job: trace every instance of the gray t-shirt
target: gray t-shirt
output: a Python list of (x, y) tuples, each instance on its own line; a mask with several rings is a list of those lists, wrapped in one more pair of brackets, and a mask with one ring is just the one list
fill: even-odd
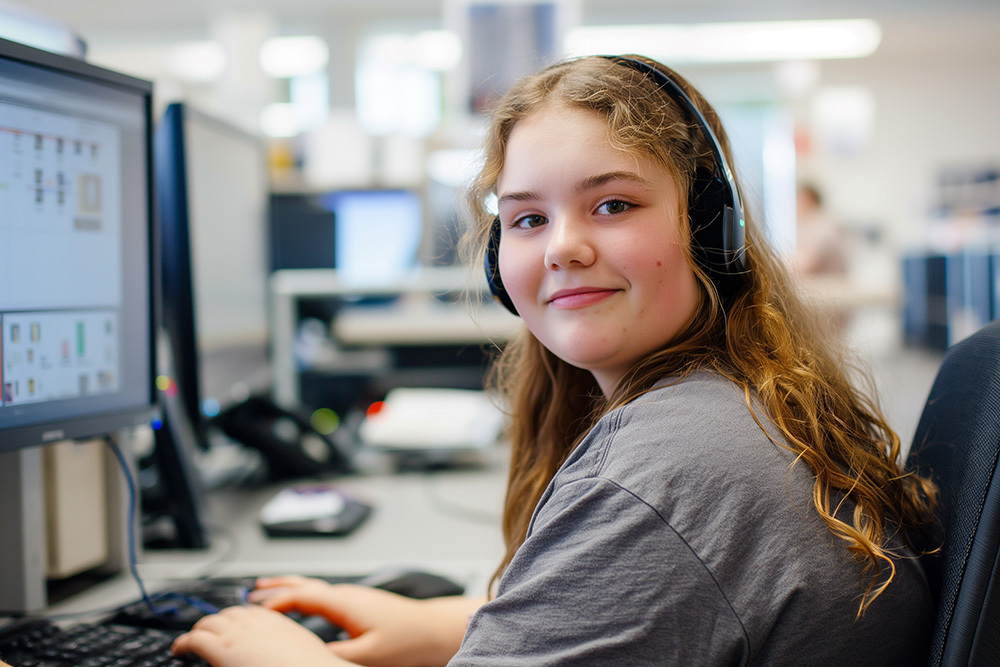
[[(475, 613), (452, 667), (546, 665), (914, 665), (923, 664), (934, 611), (920, 562), (907, 556), (896, 560), (896, 579), (860, 618), (856, 617), (864, 587), (861, 565), (852, 560), (843, 541), (833, 536), (813, 508), (811, 472), (790, 451), (770, 441), (751, 415), (741, 390), (715, 374), (703, 373), (652, 392), (602, 418), (558, 471), (536, 508), (524, 542), (501, 579), (497, 596)], [(783, 441), (758, 408), (762, 421), (779, 443)]]

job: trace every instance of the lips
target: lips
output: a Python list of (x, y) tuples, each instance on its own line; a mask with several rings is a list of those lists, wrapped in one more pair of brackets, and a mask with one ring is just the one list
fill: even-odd
[(551, 306), (558, 309), (575, 309), (587, 307), (601, 302), (619, 292), (618, 289), (585, 286), (577, 288), (567, 289), (557, 291), (550, 296), (547, 303)]

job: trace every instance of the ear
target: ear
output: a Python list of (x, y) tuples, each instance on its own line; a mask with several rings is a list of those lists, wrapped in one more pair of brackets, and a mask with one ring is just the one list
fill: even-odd
[(484, 259), (484, 266), (488, 284), (493, 297), (515, 315), (518, 313), (503, 284), (499, 268), (499, 251), (501, 232), (501, 225), (500, 218), (496, 217), (491, 225), (489, 237)]

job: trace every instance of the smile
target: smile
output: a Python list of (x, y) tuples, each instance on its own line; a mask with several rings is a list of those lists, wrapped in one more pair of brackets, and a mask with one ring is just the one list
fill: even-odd
[(615, 289), (588, 287), (577, 288), (557, 291), (548, 299), (548, 305), (558, 309), (564, 309), (569, 310), (583, 308), (599, 303), (619, 292), (621, 290)]

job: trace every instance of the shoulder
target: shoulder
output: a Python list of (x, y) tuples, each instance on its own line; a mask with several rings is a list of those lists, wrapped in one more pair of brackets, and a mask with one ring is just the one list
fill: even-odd
[(702, 372), (680, 380), (666, 380), (653, 390), (603, 417), (569, 458), (556, 479), (563, 482), (589, 478), (606, 479), (643, 495), (671, 485), (673, 497), (677, 495), (678, 485), (689, 486), (699, 495), (713, 492), (706, 484), (721, 483), (730, 489), (729, 476), (757, 489), (766, 482), (776, 481), (783, 487), (795, 457), (754, 396), (718, 374)]

